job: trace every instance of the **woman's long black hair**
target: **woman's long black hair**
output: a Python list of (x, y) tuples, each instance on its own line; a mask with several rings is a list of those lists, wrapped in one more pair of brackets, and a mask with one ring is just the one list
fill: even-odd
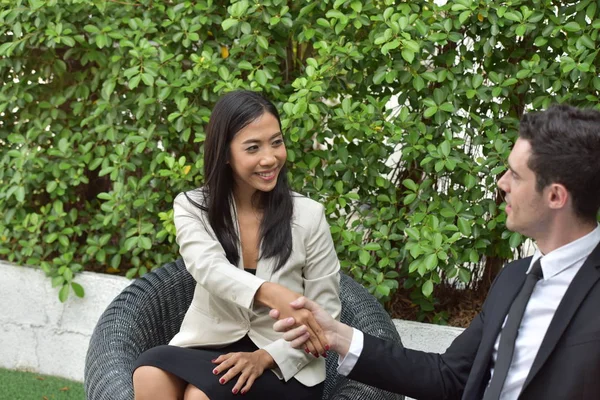
[[(237, 265), (240, 258), (237, 248), (239, 241), (233, 217), (231, 213), (233, 198), (233, 187), (235, 183), (229, 161), (231, 141), (238, 132), (265, 113), (270, 113), (277, 119), (281, 131), (280, 116), (275, 106), (259, 94), (251, 91), (234, 91), (222, 96), (213, 109), (206, 131), (206, 138), (204, 144), (204, 169), (205, 185), (202, 189), (204, 204), (198, 204), (186, 196), (190, 202), (207, 213), (209, 222), (223, 248), (230, 263)], [(292, 241), (291, 224), (293, 213), (293, 202), (287, 179), (287, 169), (284, 164), (279, 173), (275, 187), (271, 192), (256, 192), (258, 205), (264, 211), (260, 227), (260, 254), (259, 259), (276, 257), (276, 270), (280, 269), (289, 258), (292, 250)]]

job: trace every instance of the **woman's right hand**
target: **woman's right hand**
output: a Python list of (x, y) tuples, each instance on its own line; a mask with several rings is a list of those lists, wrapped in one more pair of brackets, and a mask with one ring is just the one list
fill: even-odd
[(305, 325), (310, 336), (306, 344), (305, 351), (316, 357), (320, 355), (325, 357), (326, 353), (329, 349), (329, 344), (325, 335), (321, 327), (316, 321), (312, 313), (306, 309), (295, 309), (289, 304), (302, 296), (281, 285), (271, 282), (264, 282), (255, 295), (255, 300), (264, 305), (272, 309), (277, 309), (279, 312), (279, 319), (290, 318), (294, 318), (295, 322), (294, 328)]

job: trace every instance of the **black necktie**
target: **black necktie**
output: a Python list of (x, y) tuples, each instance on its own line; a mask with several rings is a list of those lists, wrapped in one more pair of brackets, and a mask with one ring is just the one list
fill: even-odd
[(541, 267), (540, 258), (535, 262), (527, 276), (524, 284), (519, 293), (513, 302), (509, 311), (507, 320), (505, 325), (501, 332), (498, 354), (490, 384), (484, 395), (483, 400), (498, 400), (499, 398), (512, 361), (516, 340), (523, 315), (532, 292), (538, 280), (544, 276)]

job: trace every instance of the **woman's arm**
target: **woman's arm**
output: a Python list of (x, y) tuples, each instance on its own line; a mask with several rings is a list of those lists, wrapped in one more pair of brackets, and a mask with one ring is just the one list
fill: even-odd
[(224, 250), (209, 224), (202, 214), (182, 193), (177, 196), (174, 202), (174, 221), (176, 228), (176, 239), (179, 246), (179, 250), (187, 269), (197, 282), (213, 295), (232, 302), (245, 309), (251, 309), (258, 289), (266, 281), (234, 266), (227, 260)]
[[(335, 318), (339, 319), (341, 304), (339, 297), (339, 263), (328, 224), (325, 218), (323, 205), (319, 205), (317, 214), (310, 219), (314, 222), (305, 236), (306, 262), (303, 271), (304, 295), (313, 299)], [(283, 339), (279, 339), (264, 348), (273, 357), (285, 380), (289, 379), (315, 358), (293, 347)], [(323, 334), (319, 325), (319, 331)], [(291, 307), (288, 302), (287, 307)]]

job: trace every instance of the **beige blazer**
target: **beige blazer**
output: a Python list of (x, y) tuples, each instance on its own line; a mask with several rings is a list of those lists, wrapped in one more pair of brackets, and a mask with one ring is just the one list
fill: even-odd
[[(294, 349), (273, 328), (273, 320), (268, 316), (269, 308), (253, 304), (254, 297), (261, 284), (267, 281), (278, 283), (315, 301), (322, 306), (335, 318), (339, 318), (341, 307), (339, 296), (339, 263), (322, 204), (293, 192), (294, 210), (292, 225), (293, 248), (289, 259), (277, 272), (273, 271), (275, 264), (274, 259), (262, 259), (257, 262), (256, 276), (245, 271), (239, 245), (240, 263), (234, 267), (226, 258), (225, 253), (208, 222), (206, 214), (189, 202), (181, 192), (174, 201), (174, 220), (176, 228), (176, 239), (186, 267), (197, 282), (192, 302), (185, 316), (179, 332), (169, 344), (184, 347), (200, 346), (219, 347), (238, 341), (247, 334), (257, 347), (266, 350), (273, 358), (277, 365), (273, 372), (281, 379), (289, 380), (293, 377), (306, 386), (313, 386), (325, 380), (325, 360), (305, 353), (302, 349)], [(202, 205), (202, 193), (198, 190), (187, 192), (191, 199)]]

